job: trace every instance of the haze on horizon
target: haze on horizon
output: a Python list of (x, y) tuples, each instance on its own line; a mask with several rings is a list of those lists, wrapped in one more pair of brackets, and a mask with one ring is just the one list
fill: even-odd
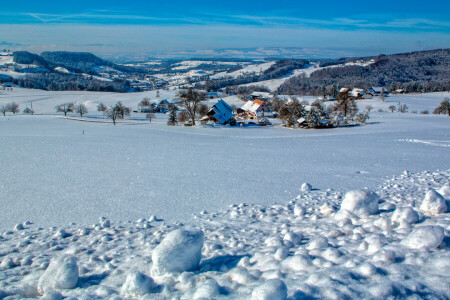
[[(125, 54), (136, 55), (147, 54), (162, 57), (224, 55), (237, 56), (268, 55), (280, 52), (277, 48), (290, 48), (285, 55), (299, 56), (330, 57), (374, 55), (381, 53), (393, 53), (450, 47), (450, 23), (447, 16), (450, 11), (450, 3), (442, 0), (420, 1), (416, 0), (378, 1), (291, 1), (283, 0), (275, 1), (230, 1), (214, 3), (206, 0), (188, 2), (179, 0), (153, 3), (142, 0), (130, 2), (111, 0), (91, 1), (81, 0), (76, 2), (62, 1), (4, 1), (0, 1), (0, 48), (9, 48), (13, 50), (26, 50), (37, 53), (47, 50), (89, 51), (102, 55), (116, 55)], [(216, 49), (245, 49), (228, 51)]]

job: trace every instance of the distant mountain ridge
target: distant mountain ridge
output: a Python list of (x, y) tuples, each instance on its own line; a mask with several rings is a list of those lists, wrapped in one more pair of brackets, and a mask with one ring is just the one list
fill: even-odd
[(57, 67), (62, 67), (74, 73), (86, 73), (93, 74), (97, 73), (96, 67), (102, 66), (125, 72), (134, 70), (132, 68), (121, 66), (100, 58), (92, 53), (86, 52), (53, 51), (47, 51), (43, 52), (39, 55), (25, 51), (17, 51), (13, 53), (13, 58), (16, 63), (25, 64), (32, 64), (49, 70), (50, 71)]

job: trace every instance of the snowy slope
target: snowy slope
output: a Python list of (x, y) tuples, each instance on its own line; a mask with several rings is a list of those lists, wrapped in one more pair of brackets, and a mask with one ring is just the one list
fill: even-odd
[[(128, 121), (115, 127), (110, 124), (72, 121), (50, 116), (18, 116), (0, 117), (0, 135), (2, 142), (0, 152), (2, 170), (9, 170), (0, 174), (3, 213), (0, 223), (0, 228), (11, 228), (15, 223), (30, 220), (42, 226), (66, 224), (68, 220), (87, 224), (103, 215), (115, 220), (136, 219), (151, 212), (170, 220), (188, 220), (192, 214), (204, 209), (217, 210), (230, 204), (244, 202), (269, 204), (285, 200), (296, 193), (300, 182), (308, 181), (321, 190), (338, 187), (349, 189), (365, 186), (375, 187), (387, 176), (400, 173), (404, 170), (418, 171), (450, 168), (448, 148), (450, 138), (450, 119), (444, 116), (379, 112), (374, 108), (369, 126), (323, 130), (293, 130), (275, 127), (263, 128), (206, 128), (166, 127), (166, 115), (159, 115), (150, 125), (143, 115), (132, 115), (144, 121)], [(21, 104), (23, 110), (25, 102), (34, 99), (33, 106), (36, 112), (46, 111), (53, 113), (54, 105), (70, 100), (84, 101), (91, 111), (87, 116), (96, 117), (95, 105), (101, 101), (110, 106), (120, 99), (125, 105), (135, 107), (146, 93), (119, 94), (58, 92), (52, 93), (33, 90), (21, 90), (22, 96), (12, 97), (16, 90), (0, 96), (1, 104), (13, 100)], [(433, 94), (400, 96), (402, 103), (432, 110), (442, 99), (444, 94)], [(379, 101), (380, 107), (390, 105)], [(174, 205), (183, 208), (174, 211)], [(162, 92), (161, 99), (169, 95)], [(358, 104), (363, 111), (364, 104)], [(396, 98), (389, 97), (386, 102)]]
[(274, 64), (275, 64), (275, 61), (271, 62), (263, 63), (256, 64), (253, 64), (246, 66), (243, 68), (236, 71), (232, 72), (229, 73), (225, 72), (218, 73), (210, 77), (213, 79), (215, 79), (223, 77), (232, 77), (236, 78), (239, 76), (244, 75), (248, 73), (257, 73), (262, 72), (268, 69)]

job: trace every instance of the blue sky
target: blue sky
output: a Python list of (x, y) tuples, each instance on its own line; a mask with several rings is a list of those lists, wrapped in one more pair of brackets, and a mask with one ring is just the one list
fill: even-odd
[(450, 1), (394, 1), (352, 1), (348, 0), (332, 1), (243, 0), (239, 1), (142, 1), (85, 1), (58, 1), (0, 0), (0, 46), (22, 47), (35, 52), (46, 50), (80, 50), (101, 53), (161, 53), (167, 51), (199, 50), (233, 48), (295, 47), (318, 52), (327, 50), (327, 56), (340, 55), (365, 55), (450, 47)]

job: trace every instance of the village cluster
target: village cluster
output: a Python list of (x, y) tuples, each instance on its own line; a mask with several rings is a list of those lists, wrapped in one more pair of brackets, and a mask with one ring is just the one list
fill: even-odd
[(369, 99), (369, 97), (378, 96), (382, 98), (388, 96), (387, 89), (381, 88), (372, 88), (366, 91), (358, 89), (349, 90), (348, 88), (342, 88), (336, 98), (332, 96), (321, 97), (310, 103), (305, 101), (299, 102), (297, 98), (286, 96), (275, 96), (270, 93), (256, 91), (249, 95), (241, 97), (244, 105), (238, 106), (229, 104), (221, 98), (210, 108), (201, 103), (206, 99), (220, 98), (224, 93), (208, 93), (190, 90), (195, 96), (191, 98), (181, 92), (178, 100), (171, 103), (167, 100), (155, 101), (151, 102), (147, 99), (141, 102), (136, 113), (146, 113), (150, 120), (154, 117), (153, 113), (170, 113), (168, 125), (180, 124), (187, 126), (195, 125), (196, 118), (203, 125), (218, 125), (241, 126), (255, 125), (264, 126), (272, 125), (273, 121), (277, 119), (282, 121), (284, 127), (325, 128), (363, 124), (369, 119), (369, 111), (358, 115), (358, 109), (355, 100)]

